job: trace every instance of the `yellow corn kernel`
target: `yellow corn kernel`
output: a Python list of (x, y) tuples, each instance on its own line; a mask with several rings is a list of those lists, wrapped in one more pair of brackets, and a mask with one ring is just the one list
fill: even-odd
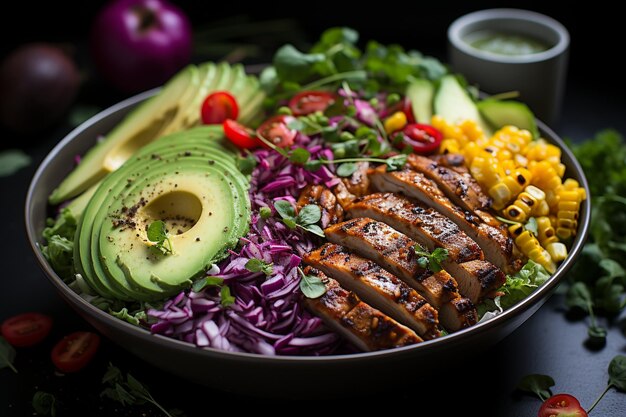
[(534, 186), (528, 185), (517, 197), (515, 201), (505, 209), (504, 214), (505, 217), (511, 220), (523, 222), (532, 215), (539, 215), (535, 212), (539, 206), (541, 209), (541, 204), (545, 202), (545, 194), (541, 190)]
[(457, 139), (461, 143), (466, 142), (467, 138), (463, 132), (459, 127), (449, 123), (444, 119), (441, 116), (435, 115), (431, 119), (431, 125), (437, 129), (441, 132), (444, 138), (448, 138)]
[(439, 152), (442, 154), (455, 153), (459, 153), (461, 149), (460, 148), (458, 141), (455, 139), (449, 138), (448, 139), (444, 139), (441, 143)]
[(490, 188), (499, 182), (504, 175), (504, 174), (495, 158), (488, 156), (481, 156), (483, 155), (474, 157), (470, 166), (470, 170), (472, 174), (477, 180), (482, 185), (486, 188)]
[(545, 199), (539, 202), (534, 208), (533, 206), (533, 215), (536, 216), (546, 216), (550, 213), (550, 208), (546, 200)]
[(568, 228), (564, 228), (558, 227), (556, 230), (557, 235), (559, 238), (564, 240), (569, 238), (572, 236), (573, 236), (572, 230)]
[[(516, 234), (511, 234), (516, 237), (514, 239), (516, 245), (524, 255), (543, 266), (552, 274), (556, 269), (556, 266), (551, 258), (549, 253), (543, 248), (540, 245), (537, 238), (529, 231), (522, 228), (523, 231), (516, 236)], [(512, 228), (515, 232), (519, 232), (520, 228), (515, 225), (509, 228), (510, 231)]]
[(559, 201), (558, 208), (559, 210), (570, 211), (576, 211), (579, 209), (579, 205), (580, 204), (575, 201)]
[(527, 168), (528, 166), (528, 159), (522, 155), (520, 154), (516, 154), (514, 157), (514, 161), (517, 166)]
[(466, 163), (469, 167), (471, 165), (474, 158), (479, 155), (488, 156), (488, 154), (474, 142), (469, 142), (466, 146), (462, 148), (460, 152), (464, 157)]
[(511, 191), (507, 185), (502, 182), (500, 182), (489, 188), (488, 193), (493, 200), (492, 205), (493, 209), (499, 210), (503, 208), (506, 204), (512, 197)]
[(579, 188), (579, 184), (577, 180), (571, 178), (567, 178), (563, 183), (564, 188), (571, 191), (576, 189)]
[(556, 233), (548, 216), (541, 216), (536, 218), (538, 229), (538, 239), (541, 245), (546, 248), (548, 244), (559, 241), (557, 237), (556, 238)]
[(563, 243), (559, 242), (553, 242), (546, 245), (546, 249), (553, 261), (558, 262), (562, 261), (562, 260), (566, 259), (568, 252), (566, 247)]
[(401, 129), (405, 127), (407, 123), (407, 118), (404, 112), (399, 111), (394, 113), (390, 116), (384, 121), (384, 128), (388, 135)]
[(552, 190), (556, 192), (561, 185), (561, 179), (556, 172), (550, 163), (546, 161), (540, 161), (529, 164), (529, 169), (532, 175), (532, 184), (537, 186), (545, 192), (548, 190)]
[(550, 273), (554, 273), (556, 270), (556, 266), (548, 251), (540, 247), (532, 251), (528, 254), (528, 258), (541, 265)]
[(475, 121), (470, 119), (467, 119), (459, 124), (459, 127), (468, 139), (473, 142), (480, 139), (484, 138), (484, 133), (481, 127)]

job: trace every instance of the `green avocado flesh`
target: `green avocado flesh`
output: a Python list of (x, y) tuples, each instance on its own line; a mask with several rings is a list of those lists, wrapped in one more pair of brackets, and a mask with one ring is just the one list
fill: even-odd
[(137, 107), (100, 142), (86, 153), (81, 162), (50, 195), (49, 202), (54, 205), (79, 195), (96, 184), (109, 173), (114, 171), (144, 146), (165, 135), (185, 130), (200, 124), (201, 106), (207, 95), (216, 91), (227, 91), (236, 98), (239, 108), (238, 121), (244, 124), (248, 123), (259, 114), (265, 96), (256, 77), (246, 75), (242, 65), (231, 66), (226, 63), (207, 63), (197, 66), (191, 65), (181, 71), (168, 82), (159, 93)]
[[(228, 249), (235, 246), (239, 238), (247, 233), (250, 216), (250, 204), (247, 193), (248, 182), (235, 165), (235, 154), (230, 146), (224, 141), (221, 126), (211, 127), (199, 127), (165, 136), (144, 147), (118, 169), (107, 176), (96, 189), (84, 211), (76, 233), (74, 249), (75, 268), (93, 290), (105, 297), (126, 300), (152, 301), (168, 297), (188, 286), (212, 264), (224, 258)], [(158, 220), (165, 222), (174, 252), (165, 254), (154, 247), (155, 243), (148, 240), (146, 231), (149, 224)]]

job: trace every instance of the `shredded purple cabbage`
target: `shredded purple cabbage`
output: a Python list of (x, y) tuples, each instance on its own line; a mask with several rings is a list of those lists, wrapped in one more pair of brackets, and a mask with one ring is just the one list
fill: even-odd
[[(241, 240), (241, 247), (238, 253), (234, 252), (220, 265), (220, 272), (213, 275), (224, 279), (235, 298), (235, 304), (222, 308), (218, 287), (210, 287), (197, 293), (192, 291), (182, 292), (165, 303), (161, 310), (150, 309), (147, 315), (157, 321), (151, 327), (152, 332), (182, 340), (203, 347), (210, 347), (231, 351), (243, 351), (269, 355), (322, 355), (335, 352), (340, 344), (339, 337), (322, 325), (322, 321), (305, 310), (300, 303), (301, 293), (299, 288), (300, 276), (297, 268), (303, 254), (313, 249), (316, 245), (309, 235), (299, 229), (290, 229), (277, 219), (272, 202), (283, 199), (294, 203), (301, 190), (308, 184), (323, 184), (329, 187), (336, 185), (338, 180), (325, 166), (314, 172), (308, 171), (274, 151), (262, 149), (253, 153), (258, 163), (251, 177), (249, 194), (253, 212), (249, 234)], [(321, 139), (313, 139), (298, 133), (295, 146), (308, 149), (314, 159), (323, 158), (331, 161), (333, 156), (330, 150), (323, 147)], [(253, 273), (245, 268), (246, 262), (255, 258), (273, 264), (273, 272), (267, 277), (261, 272)], [(262, 207), (269, 207), (274, 215), (267, 219), (260, 218), (257, 211)]]

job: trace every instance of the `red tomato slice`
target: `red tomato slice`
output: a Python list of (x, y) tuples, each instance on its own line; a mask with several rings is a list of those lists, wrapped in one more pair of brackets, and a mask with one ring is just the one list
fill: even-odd
[(415, 153), (425, 155), (435, 152), (439, 147), (442, 141), (443, 137), (442, 133), (438, 130), (430, 125), (416, 123), (412, 123), (405, 126), (402, 131), (402, 137), (398, 147), (411, 146)]
[(300, 116), (305, 115), (319, 111), (325, 111), (329, 106), (335, 102), (335, 96), (331, 93), (324, 91), (303, 91), (292, 97), (288, 104), (289, 108), (295, 116)]
[(587, 413), (581, 406), (578, 400), (574, 397), (568, 394), (558, 394), (551, 397), (544, 402), (538, 413), (538, 417), (588, 417)]
[(232, 119), (227, 119), (223, 124), (224, 134), (233, 144), (242, 149), (250, 149), (254, 148), (259, 147), (259, 141), (249, 133), (249, 129)]
[(223, 91), (218, 91), (208, 95), (204, 101), (201, 108), (201, 118), (203, 123), (208, 125), (215, 124), (222, 124), (227, 119), (237, 119), (239, 111), (236, 99), (230, 93)]
[(52, 319), (45, 315), (37, 313), (27, 313), (15, 316), (8, 319), (3, 322), (1, 328), (1, 335), (12, 345), (18, 347), (26, 347), (35, 345), (41, 342), (49, 333), (52, 327)]
[(297, 131), (289, 128), (287, 124), (296, 119), (294, 117), (286, 115), (278, 115), (266, 120), (257, 130), (257, 135), (267, 140), (276, 146), (282, 148), (290, 147), (294, 142), (297, 132)]
[(94, 356), (100, 344), (100, 338), (97, 334), (90, 332), (76, 332), (64, 337), (61, 341), (56, 344), (51, 353), (52, 360), (57, 369), (66, 373), (76, 372), (85, 367), (91, 360)]

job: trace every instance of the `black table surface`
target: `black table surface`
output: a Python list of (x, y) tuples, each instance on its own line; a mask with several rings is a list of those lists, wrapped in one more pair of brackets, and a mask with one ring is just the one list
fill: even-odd
[[(15, 143), (9, 145), (22, 148), (32, 156), (33, 164), (11, 176), (0, 179), (0, 217), (3, 221), (4, 237), (0, 246), (0, 320), (22, 312), (37, 311), (53, 316), (55, 323), (52, 333), (39, 347), (19, 349), (15, 365), (19, 371), (17, 375), (6, 369), (0, 371), (0, 416), (32, 416), (31, 400), (35, 391), (41, 390), (53, 393), (61, 403), (62, 415), (110, 416), (115, 415), (142, 416), (160, 415), (150, 406), (128, 408), (99, 397), (102, 387), (100, 380), (110, 361), (147, 384), (156, 398), (168, 408), (180, 408), (190, 415), (208, 414), (221, 404), (231, 409), (279, 404), (283, 401), (261, 399), (248, 395), (236, 395), (192, 384), (154, 368), (110, 341), (104, 340), (96, 359), (82, 372), (72, 375), (56, 374), (48, 356), (53, 344), (65, 334), (78, 330), (88, 330), (89, 326), (62, 301), (37, 265), (26, 239), (23, 221), (23, 205), (28, 184), (38, 164), (49, 151), (71, 128), (64, 125), (33, 143)], [(398, 388), (396, 405), (427, 403), (441, 410), (441, 415), (456, 415), (460, 410), (464, 415), (499, 416), (535, 416), (540, 405), (538, 399), (515, 393), (515, 386), (521, 376), (531, 373), (549, 374), (557, 381), (553, 392), (566, 392), (577, 396), (586, 408), (605, 387), (607, 376), (606, 369), (611, 358), (626, 351), (626, 319), (624, 315), (610, 323), (606, 347), (593, 349), (585, 345), (586, 325), (583, 320), (568, 317), (564, 309), (563, 296), (556, 294), (538, 312), (515, 332), (498, 344), (475, 356), (455, 358), (459, 370), (451, 374), (429, 376), (427, 382)], [(597, 89), (569, 83), (561, 122), (556, 129), (561, 135), (577, 141), (590, 137), (599, 129), (611, 127), (626, 133), (626, 122), (623, 117), (624, 104), (617, 98)], [(626, 395), (611, 390), (591, 416), (617, 417), (626, 415)], [(366, 395), (344, 403), (355, 406), (372, 404)], [(312, 393), (311, 407), (318, 405), (324, 394)], [(266, 380), (258, 384), (271, 383), (271, 376)]]

